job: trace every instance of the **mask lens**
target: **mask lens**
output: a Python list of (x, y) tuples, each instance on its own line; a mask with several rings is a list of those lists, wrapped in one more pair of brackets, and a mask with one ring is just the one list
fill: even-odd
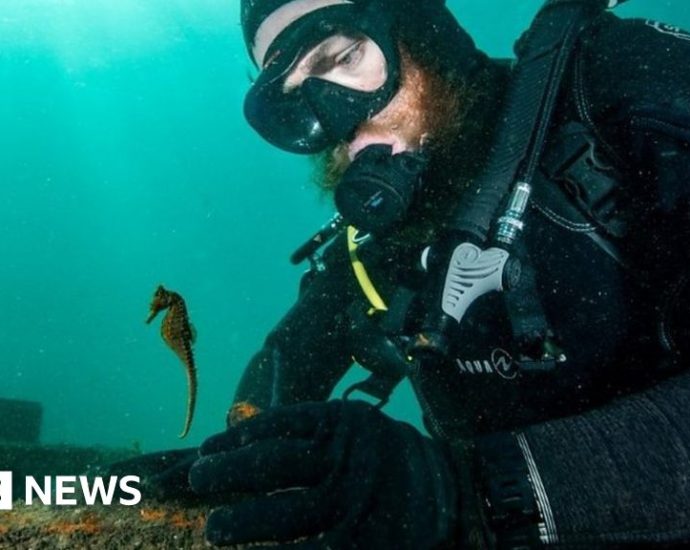
[(288, 91), (301, 85), (308, 78), (319, 78), (350, 89), (362, 92), (374, 92), (384, 85), (388, 77), (387, 61), (380, 47), (370, 38), (362, 34), (354, 35), (337, 34), (325, 39), (300, 59), (285, 78), (284, 87)]
[(284, 92), (281, 85), (263, 85), (258, 81), (246, 96), (244, 107), (245, 117), (252, 127), (265, 139), (272, 144), (286, 151), (303, 154), (312, 154), (323, 150), (328, 147), (330, 141), (316, 115), (310, 107), (299, 88), (288, 93)]

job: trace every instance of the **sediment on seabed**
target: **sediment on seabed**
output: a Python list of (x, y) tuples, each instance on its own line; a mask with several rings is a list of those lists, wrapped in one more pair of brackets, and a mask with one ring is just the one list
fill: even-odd
[(17, 502), (13, 510), (0, 512), (0, 549), (33, 550), (102, 549), (114, 550), (125, 549), (208, 549), (209, 545), (204, 540), (203, 531), (207, 510), (203, 508), (182, 508), (167, 504), (148, 503), (133, 507), (117, 506), (106, 507), (102, 506), (52, 507), (38, 505), (26, 506), (21, 502)]

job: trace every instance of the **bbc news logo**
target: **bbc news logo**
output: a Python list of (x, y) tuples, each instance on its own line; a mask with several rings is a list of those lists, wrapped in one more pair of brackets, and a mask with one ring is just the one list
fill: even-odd
[[(90, 506), (97, 504), (112, 505), (115, 498), (116, 491), (119, 487), (119, 494), (117, 501), (120, 505), (131, 506), (138, 504), (141, 500), (141, 491), (136, 487), (140, 481), (140, 477), (131, 475), (121, 477), (113, 476), (106, 478), (98, 476), (91, 478), (83, 476), (46, 476), (40, 481), (32, 476), (26, 476), (25, 485), (24, 504), (29, 507), (36, 501), (40, 501), (43, 505), (73, 506), (80, 503), (76, 496), (81, 495), (83, 504)], [(0, 511), (12, 510), (13, 504), (13, 476), (11, 471), (0, 471)]]

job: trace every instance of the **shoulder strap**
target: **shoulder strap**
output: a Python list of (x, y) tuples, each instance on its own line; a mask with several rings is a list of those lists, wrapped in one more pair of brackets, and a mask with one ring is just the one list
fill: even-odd
[(377, 408), (384, 407), (395, 388), (411, 371), (414, 365), (404, 352), (405, 344), (395, 336), (402, 332), (405, 315), (414, 296), (411, 290), (401, 287), (392, 296), (385, 318), (379, 323), (366, 313), (361, 301), (355, 300), (347, 310), (353, 340), (352, 347), (353, 359), (370, 372), (368, 378), (351, 386), (345, 391), (343, 398), (348, 399), (356, 390), (378, 400)]
[[(516, 44), (517, 63), (506, 101), (504, 121), (498, 130), (496, 145), (486, 171), (475, 185), (478, 194), (468, 194), (470, 199), (461, 203), (456, 211), (455, 226), (457, 230), (474, 236), (483, 242), (487, 241), (498, 212), (512, 188), (523, 188), (529, 197), (543, 152), (564, 76), (580, 33), (607, 7), (603, 0), (548, 0), (529, 29)], [(513, 246), (513, 252), (523, 261), (522, 284), (503, 294), (522, 371), (548, 372), (565, 360), (565, 356), (555, 343), (537, 292), (534, 274), (523, 244), (517, 237), (515, 221), (504, 217), (498, 220), (497, 240)]]
[(480, 243), (486, 242), (501, 206), (516, 181), (532, 183), (544, 146), (563, 78), (579, 34), (595, 17), (614, 4), (608, 0), (547, 0), (529, 29), (516, 44), (517, 61), (505, 103), (503, 121), (498, 128), (493, 149), (486, 170), (473, 185), (473, 192), (463, 196), (453, 215), (451, 225), (458, 232), (471, 235)]

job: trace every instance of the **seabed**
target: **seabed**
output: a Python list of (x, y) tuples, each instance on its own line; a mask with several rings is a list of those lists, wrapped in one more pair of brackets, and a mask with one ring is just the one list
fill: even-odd
[(209, 545), (205, 542), (203, 532), (207, 510), (200, 508), (180, 508), (172, 505), (156, 504), (129, 507), (123, 506), (105, 506), (49, 507), (40, 505), (27, 507), (19, 501), (13, 511), (3, 512), (0, 524), (0, 549), (35, 550), (92, 549), (208, 549)]
[(95, 446), (47, 445), (40, 442), (42, 408), (39, 403), (4, 399), (0, 399), (0, 470), (13, 471), (13, 511), (0, 511), (0, 549), (26, 550), (97, 549), (195, 549), (208, 548), (203, 532), (208, 508), (198, 507), (184, 507), (145, 499), (135, 506), (114, 505), (110, 506), (45, 506), (37, 500), (29, 507), (24, 502), (24, 478), (29, 475), (39, 480), (46, 476), (87, 474), (100, 466), (111, 464), (140, 454), (139, 449), (118, 449)]

